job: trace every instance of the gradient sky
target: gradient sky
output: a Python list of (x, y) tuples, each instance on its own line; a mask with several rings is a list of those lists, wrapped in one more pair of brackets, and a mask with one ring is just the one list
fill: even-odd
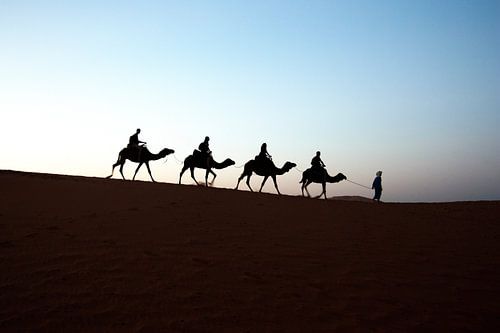
[[(179, 159), (186, 157), (209, 134), (215, 159), (232, 158), (238, 167), (258, 153), (262, 142), (267, 142), (269, 151), (278, 165), (291, 160), (303, 171), (319, 149), (331, 175), (341, 171), (354, 181), (370, 186), (377, 170), (383, 170), (384, 201), (440, 201), (500, 199), (500, 1), (311, 1), (10, 1), (0, 0), (0, 110), (2, 118), (0, 169), (8, 169), (102, 177), (108, 175), (118, 153), (138, 126), (143, 130), (140, 137), (154, 153), (164, 147), (174, 148)], [(174, 158), (151, 163), (157, 181), (176, 182), (181, 167)], [(346, 182), (328, 186), (328, 194), (373, 196), (373, 191)], [(295, 169), (278, 179), (282, 193), (299, 194), (300, 173)], [(242, 168), (232, 167), (218, 172), (217, 187), (234, 187)], [(124, 172), (131, 178), (136, 165), (127, 162)], [(262, 178), (253, 176), (253, 186), (257, 189)], [(319, 194), (320, 185), (310, 185), (311, 192)], [(138, 179), (149, 179), (145, 168)], [(275, 192), (270, 181), (264, 190)], [(193, 183), (186, 173), (184, 183)], [(204, 172), (195, 173), (201, 181)]]

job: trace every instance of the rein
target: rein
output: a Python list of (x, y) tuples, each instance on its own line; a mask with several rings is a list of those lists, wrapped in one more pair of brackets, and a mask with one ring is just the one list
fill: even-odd
[(354, 184), (365, 188), (370, 190), (372, 189), (368, 187), (361, 184), (355, 182), (348, 179), (346, 179), (347, 181)]

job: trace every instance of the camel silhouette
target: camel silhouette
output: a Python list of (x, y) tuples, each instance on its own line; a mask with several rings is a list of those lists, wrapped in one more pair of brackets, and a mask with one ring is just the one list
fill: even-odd
[(314, 168), (309, 168), (303, 172), (302, 179), (299, 183), (303, 183), (301, 188), (303, 197), (304, 195), (304, 190), (306, 191), (308, 196), (310, 197), (310, 193), (307, 189), (307, 186), (314, 182), (314, 183), (318, 183), (322, 184), (322, 192), (317, 198), (324, 194), (324, 198), (327, 199), (326, 194), (326, 183), (337, 183), (348, 178), (344, 174), (340, 173), (333, 177), (328, 175), (327, 171), (323, 169), (319, 170), (314, 170)]
[(146, 147), (142, 147), (139, 154), (138, 147), (126, 147), (121, 150), (118, 157), (117, 161), (112, 167), (112, 174), (105, 178), (110, 178), (113, 176), (114, 170), (116, 166), (121, 165), (119, 170), (124, 180), (123, 168), (126, 161), (126, 159), (139, 164), (134, 174), (133, 181), (140, 168), (145, 163), (152, 181), (155, 182), (152, 175), (149, 164), (149, 161), (157, 160), (162, 158), (170, 154), (174, 153), (174, 150), (166, 148), (162, 149), (158, 154), (154, 154), (149, 151)]
[(205, 185), (208, 186), (208, 177), (209, 173), (213, 175), (213, 179), (210, 183), (212, 185), (217, 175), (212, 171), (212, 168), (217, 169), (223, 169), (227, 167), (235, 164), (235, 162), (229, 158), (225, 159), (222, 163), (215, 161), (211, 155), (207, 160), (206, 155), (198, 154), (190, 155), (185, 158), (183, 167), (180, 173), (179, 180), (179, 184), (181, 184), (181, 180), (184, 172), (188, 169), (190, 169), (191, 176), (198, 186), (199, 184), (195, 178), (194, 173), (194, 169), (197, 168), (206, 169), (205, 180)]
[(246, 183), (249, 188), (253, 193), (253, 190), (250, 185), (250, 177), (254, 172), (258, 175), (264, 177), (263, 181), (259, 190), (260, 193), (264, 185), (268, 178), (271, 177), (273, 181), (278, 194), (281, 194), (278, 188), (276, 177), (278, 175), (282, 175), (286, 173), (296, 166), (296, 164), (288, 161), (281, 168), (277, 168), (272, 161), (249, 160), (244, 166), (244, 170), (239, 178), (235, 189), (238, 189), (240, 181), (245, 177), (247, 177)]

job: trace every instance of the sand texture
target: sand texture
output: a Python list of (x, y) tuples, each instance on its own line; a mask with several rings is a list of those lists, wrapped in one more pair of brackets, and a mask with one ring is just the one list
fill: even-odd
[(500, 202), (467, 202), (431, 204), (377, 204), (362, 201), (322, 200), (182, 185), (0, 171), (0, 331), (98, 332), (413, 332), (500, 331)]

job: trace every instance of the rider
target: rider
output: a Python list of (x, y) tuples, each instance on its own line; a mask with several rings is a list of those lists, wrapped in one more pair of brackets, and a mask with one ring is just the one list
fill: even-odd
[(261, 149), (259, 155), (256, 156), (256, 160), (259, 160), (265, 162), (270, 162), (272, 161), (272, 157), (267, 151), (267, 145), (268, 144), (264, 143), (261, 145)]
[(144, 144), (146, 144), (146, 142), (142, 141), (139, 140), (138, 136), (141, 131), (139, 128), (135, 131), (137, 132), (131, 136), (130, 135), (128, 147), (131, 148), (136, 148), (138, 152), (139, 157), (140, 155)]
[(318, 170), (323, 169), (326, 167), (322, 160), (321, 161), (320, 155), (321, 155), (320, 151), (317, 151), (315, 156), (312, 158), (311, 163), (311, 164), (313, 168)]
[(130, 135), (129, 142), (129, 147), (136, 147), (140, 146), (141, 142), (143, 144), (146, 144), (146, 142), (140, 141), (138, 137), (138, 136), (141, 131), (139, 128), (135, 131), (137, 132), (131, 136)]
[(209, 147), (209, 142), (210, 138), (207, 136), (206, 136), (203, 142), (199, 144), (198, 150), (202, 157), (206, 158), (207, 162), (207, 166), (209, 162), (212, 154), (212, 153)]

